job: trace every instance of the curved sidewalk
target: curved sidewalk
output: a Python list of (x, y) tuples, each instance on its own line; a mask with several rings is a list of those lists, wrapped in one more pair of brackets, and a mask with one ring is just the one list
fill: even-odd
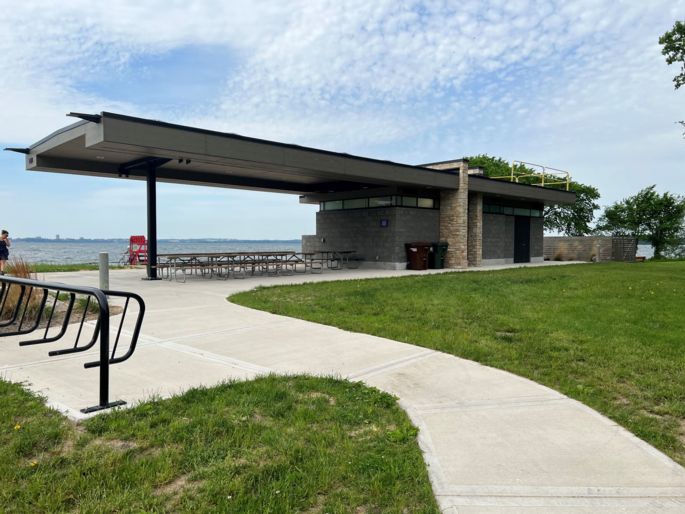
[[(167, 396), (196, 385), (210, 385), (229, 378), (248, 379), (263, 373), (306, 373), (336, 375), (363, 382), (395, 394), (420, 430), (419, 438), (436, 496), (444, 513), (510, 513), (685, 512), (685, 469), (595, 411), (550, 389), (520, 377), (453, 356), (412, 345), (240, 307), (224, 300), (232, 293), (262, 285), (402, 275), (409, 272), (358, 270), (315, 275), (222, 281), (194, 279), (184, 284), (141, 281), (141, 271), (116, 271), (111, 274), (112, 287), (142, 293), (148, 307), (139, 349), (129, 362), (112, 367), (112, 398), (136, 402), (154, 394)], [(5, 339), (0, 375), (9, 380), (30, 382), (31, 388), (47, 396), (49, 402), (77, 418), (79, 408), (94, 403), (97, 370), (84, 370), (82, 365), (92, 354), (47, 358), (47, 348), (18, 346)], [(97, 285), (97, 271), (51, 275), (50, 280)]]

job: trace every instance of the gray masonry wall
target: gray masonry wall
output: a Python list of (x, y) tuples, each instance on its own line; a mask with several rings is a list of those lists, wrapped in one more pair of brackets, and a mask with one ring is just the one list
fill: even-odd
[[(514, 233), (515, 217), (508, 215), (483, 213), (483, 254), (482, 261), (483, 265), (508, 264), (514, 261)], [(541, 262), (543, 258), (544, 218), (530, 218), (530, 262)]]
[(514, 254), (514, 217), (497, 214), (483, 213), (483, 224), (482, 259), (485, 264), (492, 264), (513, 262)]
[[(396, 207), (382, 208), (327, 211), (318, 211), (316, 217), (316, 235), (307, 235), (302, 237), (303, 252), (326, 250), (356, 250), (356, 256), (380, 267), (397, 269), (406, 266), (405, 243), (415, 241), (439, 241), (439, 210)], [(388, 219), (388, 227), (381, 227), (381, 219)]]
[(637, 242), (635, 238), (602, 236), (585, 236), (581, 237), (544, 237), (544, 256), (545, 260), (605, 261), (616, 260), (625, 260), (630, 261), (635, 260)]
[(544, 260), (543, 256), (544, 254), (544, 218), (537, 218), (531, 217), (530, 221), (531, 223), (531, 231), (530, 248), (531, 262), (540, 262)]

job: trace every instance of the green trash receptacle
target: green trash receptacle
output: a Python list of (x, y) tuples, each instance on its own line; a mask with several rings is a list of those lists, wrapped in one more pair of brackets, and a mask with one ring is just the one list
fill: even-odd
[(441, 242), (432, 243), (431, 247), (431, 251), (429, 255), (429, 269), (443, 269), (445, 261), (446, 254), (448, 247), (448, 243), (443, 241), (439, 241)]

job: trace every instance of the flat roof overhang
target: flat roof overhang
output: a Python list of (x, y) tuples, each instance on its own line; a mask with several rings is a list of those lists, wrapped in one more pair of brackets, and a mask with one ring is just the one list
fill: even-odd
[(469, 175), (469, 191), (479, 192), (489, 196), (509, 198), (542, 203), (546, 205), (571, 204), (575, 202), (577, 196), (574, 192), (552, 187), (544, 187), (536, 185), (521, 184), (501, 179), (494, 179), (478, 175)]
[[(14, 149), (26, 154), (26, 170), (104, 177), (146, 180), (149, 165), (156, 167), (156, 181), (163, 182), (298, 194), (306, 204), (331, 193), (361, 192), (370, 193), (370, 189), (406, 188), (420, 190), (458, 189), (458, 169), (436, 169), (419, 165), (410, 165), (266, 140), (106, 112), (98, 114), (69, 114), (81, 120), (49, 135), (26, 149)], [(474, 191), (553, 204), (574, 203), (576, 194), (562, 190), (519, 184), (471, 175), (469, 189)]]
[[(469, 191), (483, 193), (486, 197), (505, 198), (511, 200), (539, 203), (547, 205), (570, 204), (574, 203), (576, 198), (575, 193), (559, 189), (517, 183), (499, 179), (493, 179), (477, 175), (469, 175)], [(390, 186), (371, 190), (363, 189), (337, 192), (319, 193), (311, 193), (300, 196), (300, 203), (307, 204), (317, 204), (323, 201), (349, 199), (372, 196), (387, 196), (409, 194), (423, 194), (428, 197), (439, 198), (439, 189), (433, 189), (423, 193), (411, 188)]]
[(457, 189), (457, 172), (437, 170), (241, 136), (111, 113), (105, 112), (98, 115), (72, 114), (82, 120), (55, 132), (26, 149), (26, 170), (104, 177), (118, 177), (145, 180), (148, 162), (155, 162), (158, 182), (166, 182), (297, 194), (322, 193), (391, 186), (402, 186), (423, 188)]

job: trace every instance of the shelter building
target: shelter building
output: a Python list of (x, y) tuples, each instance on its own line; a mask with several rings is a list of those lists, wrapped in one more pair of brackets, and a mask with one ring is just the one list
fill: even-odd
[(568, 191), (487, 178), (477, 169), (470, 169), (466, 159), (416, 165), (410, 165), (185, 126), (107, 112), (97, 114), (71, 113), (78, 121), (51, 134), (27, 148), (8, 149), (25, 154), (27, 170), (146, 181), (149, 254), (148, 278), (156, 278), (156, 182), (164, 182), (276, 192), (298, 195), (301, 203), (318, 204), (315, 235), (303, 235), (303, 251), (354, 250), (368, 265), (398, 269), (406, 266), (405, 243), (415, 241), (447, 241), (446, 266), (455, 268), (501, 263), (543, 261), (543, 210), (546, 205), (574, 203), (576, 194)]

